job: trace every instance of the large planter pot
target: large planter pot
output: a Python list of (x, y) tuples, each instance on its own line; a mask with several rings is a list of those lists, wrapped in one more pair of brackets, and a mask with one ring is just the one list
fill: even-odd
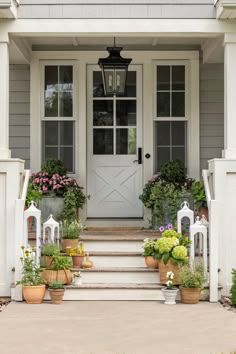
[(174, 274), (173, 283), (176, 285), (180, 284), (179, 283), (179, 269), (178, 265), (173, 263), (170, 260), (166, 263), (168, 264), (164, 264), (163, 260), (159, 260), (159, 266), (160, 282), (161, 284), (165, 284), (166, 283), (168, 279), (167, 280), (166, 273), (169, 272), (173, 272)]
[(84, 255), (74, 255), (76, 256), (72, 256), (72, 258), (73, 266), (76, 267), (82, 268), (82, 264), (84, 260)]
[(197, 304), (199, 301), (200, 300), (201, 288), (188, 288), (180, 287), (181, 301), (182, 303), (189, 304)]
[(43, 300), (45, 295), (45, 286), (43, 283), (42, 285), (32, 286), (24, 286), (22, 287), (23, 295), (24, 298), (28, 304), (38, 304), (42, 303)]
[(153, 256), (146, 256), (145, 259), (145, 263), (148, 268), (157, 269), (158, 267), (158, 263), (159, 261), (154, 259)]
[(76, 248), (78, 247), (78, 239), (62, 239), (61, 243), (61, 247), (64, 252), (66, 252), (66, 249), (71, 248), (75, 249)]
[(69, 270), (50, 270), (46, 269), (48, 270), (43, 270), (42, 275), (42, 276), (45, 280), (47, 284), (49, 284), (55, 281), (59, 281), (63, 283), (64, 284), (70, 284), (72, 281), (72, 272)]
[(41, 211), (41, 219), (43, 224), (48, 218), (50, 214), (52, 214), (54, 219), (57, 221), (62, 213), (64, 206), (64, 198), (62, 197), (57, 196), (54, 194), (52, 195), (45, 195), (39, 203), (39, 208)]
[(171, 289), (163, 288), (162, 291), (163, 295), (165, 299), (165, 304), (172, 305), (176, 304), (176, 298), (179, 290), (177, 289)]
[(63, 300), (64, 295), (64, 291), (66, 290), (63, 289), (48, 289), (49, 294), (51, 299), (51, 302), (54, 304), (61, 304)]

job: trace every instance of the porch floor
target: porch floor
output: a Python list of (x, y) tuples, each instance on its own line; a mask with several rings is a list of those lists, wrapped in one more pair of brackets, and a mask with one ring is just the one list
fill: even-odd
[[(202, 302), (196, 305), (186, 305), (178, 303), (174, 306), (169, 306), (162, 303), (142, 301), (118, 302), (109, 301), (99, 302), (72, 302), (67, 301), (58, 306), (45, 302), (41, 305), (28, 305), (24, 303), (11, 303), (0, 315), (1, 352), (9, 354), (56, 353), (68, 354), (79, 353), (87, 354), (138, 353), (142, 354), (155, 353), (168, 354), (172, 353), (185, 354), (233, 353), (236, 348), (235, 336), (236, 320), (236, 314), (231, 311), (226, 311), (221, 305)], [(13, 340), (8, 339), (14, 333)]]

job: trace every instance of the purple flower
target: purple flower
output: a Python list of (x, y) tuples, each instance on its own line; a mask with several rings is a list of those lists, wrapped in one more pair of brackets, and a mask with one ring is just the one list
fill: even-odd
[(159, 226), (159, 231), (162, 233), (165, 229), (162, 225), (160, 228)]
[(173, 228), (173, 226), (170, 222), (167, 226), (167, 227), (169, 230)]

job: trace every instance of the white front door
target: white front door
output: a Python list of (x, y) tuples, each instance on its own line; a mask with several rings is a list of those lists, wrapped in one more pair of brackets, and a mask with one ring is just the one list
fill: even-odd
[(95, 65), (88, 65), (88, 125), (87, 129), (88, 135), (88, 162), (87, 166), (88, 193), (90, 196), (87, 206), (87, 218), (139, 218), (143, 217), (143, 208), (139, 196), (142, 192), (142, 176), (143, 172), (142, 163), (142, 93), (141, 89), (142, 85), (142, 67), (138, 65), (130, 65), (127, 78), (126, 95), (123, 97), (104, 97), (101, 70)]

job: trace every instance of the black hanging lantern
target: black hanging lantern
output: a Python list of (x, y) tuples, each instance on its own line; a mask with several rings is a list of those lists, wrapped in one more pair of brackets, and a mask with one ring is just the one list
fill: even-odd
[(109, 52), (109, 56), (106, 58), (99, 58), (98, 64), (102, 70), (103, 81), (104, 89), (105, 96), (114, 96), (112, 95), (121, 96), (125, 95), (126, 79), (128, 67), (132, 59), (124, 58), (121, 57), (120, 53), (123, 48), (121, 47), (116, 47), (114, 43), (114, 47), (107, 47), (107, 51)]

